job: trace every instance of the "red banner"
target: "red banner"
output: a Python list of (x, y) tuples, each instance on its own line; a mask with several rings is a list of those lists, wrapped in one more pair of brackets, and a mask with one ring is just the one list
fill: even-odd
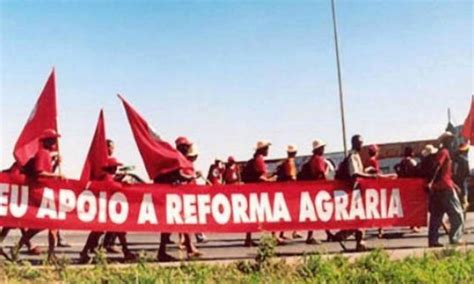
[(0, 226), (32, 228), (57, 228), (69, 230), (123, 231), (206, 232), (236, 232), (340, 229), (403, 226), (425, 226), (427, 221), (427, 196), (422, 179), (372, 180), (361, 180), (354, 190), (351, 185), (335, 181), (268, 183), (237, 185), (209, 186), (184, 185), (174, 186), (147, 184), (136, 184), (132, 185), (116, 183), (93, 182), (88, 184), (74, 180), (64, 180), (42, 179), (38, 181), (29, 181), (19, 176), (0, 174)]

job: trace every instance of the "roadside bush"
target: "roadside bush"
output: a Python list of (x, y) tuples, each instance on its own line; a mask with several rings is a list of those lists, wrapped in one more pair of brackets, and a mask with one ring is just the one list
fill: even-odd
[(26, 262), (0, 264), (0, 282), (17, 283), (53, 283), (57, 282), (70, 283), (190, 283), (230, 283), (234, 284), (243, 283), (474, 283), (474, 251), (461, 251), (447, 250), (435, 253), (427, 253), (420, 257), (411, 257), (401, 260), (390, 260), (389, 254), (382, 250), (376, 250), (352, 261), (342, 255), (328, 256), (317, 254), (305, 256), (298, 262), (291, 264), (282, 259), (274, 258), (275, 251), (271, 241), (263, 240), (254, 261), (241, 261), (227, 265), (212, 265), (192, 263), (185, 263), (172, 267), (165, 267), (148, 263), (144, 260), (140, 260), (137, 264), (119, 268), (98, 259), (94, 267), (72, 267), (68, 265), (68, 261), (64, 260), (53, 266), (49, 266), (39, 269)]

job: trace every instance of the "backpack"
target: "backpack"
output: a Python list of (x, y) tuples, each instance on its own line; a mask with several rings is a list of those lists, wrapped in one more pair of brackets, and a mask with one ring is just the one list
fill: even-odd
[(297, 180), (308, 181), (308, 180), (312, 180), (311, 165), (311, 158), (309, 161), (304, 164), (303, 165), (301, 170), (298, 174), (297, 176)]
[(246, 163), (242, 170), (241, 174), (241, 178), (244, 183), (250, 183), (258, 181), (258, 177), (255, 177), (254, 162), (255, 160), (252, 158)]
[(349, 155), (345, 157), (341, 163), (339, 164), (335, 174), (335, 179), (338, 180), (345, 181), (349, 181), (353, 178), (350, 176), (349, 169), (349, 159), (351, 155), (350, 153)]

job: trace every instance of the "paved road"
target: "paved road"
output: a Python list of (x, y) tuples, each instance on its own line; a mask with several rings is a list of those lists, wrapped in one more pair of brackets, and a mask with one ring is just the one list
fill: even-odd
[[(244, 234), (207, 234), (209, 242), (197, 245), (204, 254), (201, 260), (208, 261), (233, 260), (254, 258), (256, 254), (257, 248), (247, 248), (242, 246), (243, 242)], [(424, 227), (420, 233), (413, 233), (407, 228), (385, 230), (385, 237), (380, 239), (376, 237), (377, 231), (373, 230), (367, 231), (367, 243), (370, 248), (382, 247), (393, 252), (422, 249), (427, 247), (427, 231)], [(325, 242), (325, 234), (324, 232), (316, 232), (316, 238), (324, 241), (321, 245), (308, 245), (304, 243), (304, 239), (294, 240), (290, 241), (287, 245), (277, 247), (277, 254), (282, 257), (296, 256), (318, 252), (329, 254), (340, 253), (342, 250), (339, 244), (334, 242)], [(147, 257), (154, 258), (159, 244), (159, 239), (158, 234), (129, 233), (128, 238), (132, 251), (145, 253)], [(58, 255), (70, 259), (72, 263), (77, 263), (78, 255), (87, 236), (87, 232), (70, 231), (62, 233), (65, 237), (72, 247), (68, 248), (58, 248)], [(466, 225), (466, 229), (470, 232), (463, 237), (468, 245), (473, 249), (474, 241), (474, 213), (469, 213)], [(29, 260), (34, 264), (40, 264), (46, 256), (29, 256), (23, 249), (20, 258)], [(16, 230), (8, 237), (4, 243), (6, 250), (14, 244), (18, 239), (20, 231)], [(33, 243), (39, 245), (46, 250), (47, 242), (47, 236), (45, 232), (33, 238)], [(169, 252), (176, 257), (184, 258), (184, 254), (178, 249), (176, 245), (170, 245)], [(121, 261), (121, 254), (107, 254), (111, 261)], [(355, 243), (353, 239), (349, 239), (347, 243), (348, 248), (354, 248)], [(448, 239), (446, 235), (442, 234), (440, 241), (444, 243), (448, 243)], [(257, 240), (262, 234), (253, 234), (254, 239)], [(174, 234), (172, 239), (176, 240), (178, 234)], [(290, 236), (290, 231), (285, 235)], [(305, 236), (305, 232), (300, 233)]]

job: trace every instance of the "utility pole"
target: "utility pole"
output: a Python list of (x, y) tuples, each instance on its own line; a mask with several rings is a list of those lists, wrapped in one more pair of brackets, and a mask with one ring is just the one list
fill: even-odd
[(347, 144), (346, 133), (345, 118), (344, 105), (342, 85), (341, 70), (340, 64), (339, 51), (337, 31), (336, 17), (335, 6), (335, 0), (331, 0), (332, 13), (333, 23), (334, 34), (335, 48), (337, 67), (338, 82), (339, 90), (340, 110), (341, 116), (342, 132), (343, 140), (344, 154), (346, 157), (347, 153)]

